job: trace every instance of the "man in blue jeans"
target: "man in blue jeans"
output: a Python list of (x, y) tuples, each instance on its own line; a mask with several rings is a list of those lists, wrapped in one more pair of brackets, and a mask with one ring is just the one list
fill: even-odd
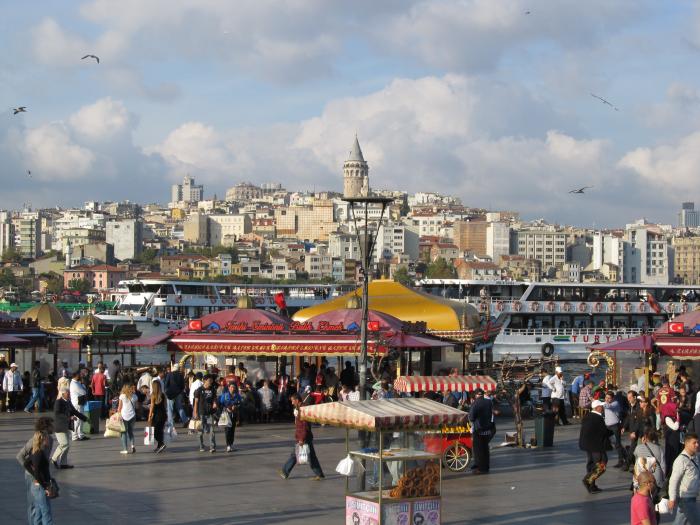
[(37, 402), (40, 411), (43, 403), (43, 387), (40, 369), (40, 361), (35, 361), (31, 374), (31, 381), (32, 395), (24, 409), (25, 412), (29, 413), (34, 407)]
[(179, 365), (176, 363), (172, 365), (172, 369), (165, 377), (163, 386), (167, 401), (167, 423), (170, 428), (174, 427), (174, 411), (178, 412), (183, 428), (186, 428), (188, 424), (188, 419), (182, 403), (183, 395), (185, 387), (185, 381), (183, 373), (179, 369)]
[(299, 410), (302, 405), (300, 397), (297, 393), (293, 393), (290, 397), (291, 402), (294, 409), (295, 421), (295, 448), (279, 474), (283, 479), (287, 479), (297, 462), (296, 451), (296, 445), (301, 446), (305, 444), (309, 446), (309, 463), (312, 470), (316, 475), (311, 480), (319, 481), (325, 478), (319, 462), (317, 458), (313, 444), (313, 436), (310, 423), (305, 421), (301, 420)]

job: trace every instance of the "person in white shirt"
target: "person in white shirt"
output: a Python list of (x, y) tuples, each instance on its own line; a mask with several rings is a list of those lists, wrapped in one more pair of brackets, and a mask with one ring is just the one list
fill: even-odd
[[(76, 410), (81, 413), (84, 413), (84, 408), (87, 401), (87, 390), (80, 380), (80, 373), (76, 371), (73, 375), (68, 387), (69, 389), (71, 403)], [(71, 436), (73, 441), (81, 441), (89, 439), (84, 433), (82, 429), (82, 421), (76, 418), (73, 422), (73, 428)], [(80, 401), (84, 401), (81, 406)]]
[(194, 394), (197, 390), (197, 389), (203, 385), (202, 377), (203, 377), (202, 373), (198, 372), (195, 377), (195, 379), (190, 386), (189, 393), (189, 400), (192, 407), (194, 406)]
[(552, 411), (551, 390), (549, 386), (549, 382), (552, 376), (543, 368), (540, 372), (541, 384), (541, 394), (540, 396), (542, 400), (544, 411)]
[(560, 420), (562, 425), (569, 425), (566, 415), (566, 407), (565, 403), (566, 393), (566, 386), (564, 381), (562, 368), (558, 366), (555, 369), (555, 375), (549, 377), (548, 385), (551, 391), (551, 395), (552, 407), (555, 414), (555, 418)]
[(137, 386), (137, 390), (141, 391), (141, 388), (144, 386), (148, 387), (150, 391), (150, 386), (153, 379), (153, 377), (150, 372), (150, 368), (141, 375), (138, 381)]
[[(135, 453), (134, 425), (136, 420), (136, 408), (137, 397), (135, 394), (135, 387), (131, 384), (127, 384), (122, 389), (119, 398), (118, 412), (120, 413), (124, 427), (124, 432), (120, 433), (122, 444), (122, 449), (121, 454), (128, 454), (129, 450), (133, 453)], [(129, 448), (129, 442), (131, 445)]]

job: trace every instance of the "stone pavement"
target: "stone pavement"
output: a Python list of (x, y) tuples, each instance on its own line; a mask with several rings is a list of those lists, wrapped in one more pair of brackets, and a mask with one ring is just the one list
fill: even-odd
[[(90, 441), (72, 443), (70, 460), (77, 468), (56, 472), (62, 494), (53, 504), (55, 521), (59, 524), (95, 523), (106, 520), (112, 525), (125, 523), (162, 524), (217, 524), (260, 525), (267, 524), (314, 525), (344, 523), (344, 479), (333, 471), (337, 463), (345, 454), (344, 429), (314, 427), (316, 450), (328, 479), (321, 482), (310, 481), (311, 471), (307, 466), (297, 466), (288, 481), (281, 480), (276, 473), (291, 452), (293, 431), (292, 424), (246, 425), (237, 430), (236, 453), (222, 453), (223, 433), (217, 434), (218, 454), (199, 453), (197, 440), (183, 431), (162, 455), (155, 455), (139, 444), (143, 422), (137, 425), (137, 451), (136, 455), (119, 455), (120, 440), (93, 436)], [(491, 475), (481, 476), (443, 472), (443, 524), (601, 524), (612, 525), (629, 523), (630, 475), (612, 468), (598, 481), (604, 493), (593, 496), (586, 492), (580, 481), (584, 473), (585, 457), (577, 448), (578, 424), (556, 430), (555, 448), (539, 450), (498, 449), (493, 452)], [(26, 503), (22, 470), (15, 460), (15, 454), (31, 434), (33, 415), (2, 413), (0, 419), (0, 524), (26, 523)], [(508, 422), (503, 420), (493, 444), (501, 441)]]

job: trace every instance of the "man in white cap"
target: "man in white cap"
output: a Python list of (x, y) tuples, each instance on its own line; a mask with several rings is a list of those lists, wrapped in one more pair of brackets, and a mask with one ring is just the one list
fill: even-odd
[(605, 472), (608, 459), (606, 451), (610, 442), (609, 439), (612, 433), (605, 425), (604, 415), (604, 402), (597, 400), (593, 400), (591, 407), (591, 411), (582, 419), (579, 440), (579, 448), (587, 453), (586, 474), (582, 481), (589, 493), (593, 494), (601, 492), (601, 489), (596, 486), (596, 480)]
[(16, 363), (11, 363), (9, 371), (5, 372), (3, 379), (2, 391), (7, 393), (8, 399), (7, 412), (15, 412), (19, 393), (23, 390), (23, 385), (22, 378)]
[(549, 378), (549, 386), (551, 391), (552, 407), (556, 420), (560, 420), (562, 425), (569, 425), (566, 415), (566, 407), (565, 403), (566, 393), (566, 386), (563, 377), (562, 367), (558, 366), (555, 369), (555, 374)]

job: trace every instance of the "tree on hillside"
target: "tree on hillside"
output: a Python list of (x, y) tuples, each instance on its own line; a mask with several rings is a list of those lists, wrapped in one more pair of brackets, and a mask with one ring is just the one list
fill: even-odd
[(68, 286), (71, 291), (78, 291), (82, 293), (86, 293), (92, 290), (92, 285), (89, 280), (83, 279), (73, 279), (68, 282)]
[(10, 268), (3, 268), (0, 274), (0, 287), (17, 286), (17, 281), (16, 277)]
[(9, 263), (18, 263), (22, 261), (22, 256), (19, 251), (13, 248), (7, 248), (3, 253), (2, 258), (2, 262)]
[(448, 279), (456, 277), (456, 273), (455, 268), (448, 263), (445, 259), (440, 257), (434, 261), (428, 264), (426, 273), (428, 278), (437, 279)]
[(393, 280), (405, 286), (411, 286), (413, 279), (409, 276), (407, 267), (403, 266), (396, 269), (393, 276)]

